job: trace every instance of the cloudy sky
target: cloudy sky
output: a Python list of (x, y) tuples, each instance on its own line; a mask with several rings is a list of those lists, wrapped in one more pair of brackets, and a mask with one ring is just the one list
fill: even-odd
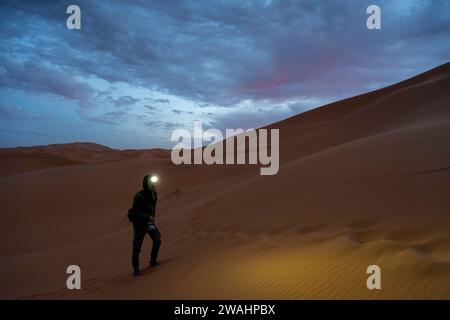
[[(79, 141), (91, 141), (117, 148), (171, 147), (170, 134), (176, 128), (192, 129), (192, 120), (202, 120), (205, 128), (253, 128), (276, 121), (327, 103), (394, 83), (449, 61), (450, 45), (450, 0), (325, 1), (226, 0), (218, 1), (133, 0), (121, 1), (1, 1), (0, 7), (0, 147), (21, 146)], [(378, 4), (381, 8), (382, 30), (368, 30), (366, 26), (368, 4)], [(81, 9), (81, 30), (68, 30), (66, 26), (66, 9), (69, 4), (77, 4)]]

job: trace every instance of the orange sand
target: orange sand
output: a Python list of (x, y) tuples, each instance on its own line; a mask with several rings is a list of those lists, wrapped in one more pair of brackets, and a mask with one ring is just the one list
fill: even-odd
[[(162, 150), (121, 151), (86, 143), (0, 150), (1, 237), (0, 258), (0, 298), (48, 299), (111, 298), (129, 299), (204, 298), (335, 299), (339, 298), (362, 299), (450, 298), (450, 63), (424, 74), (384, 89), (331, 104), (282, 121), (268, 127), (280, 129), (280, 170), (276, 176), (259, 176), (259, 165), (211, 166), (204, 165), (176, 166), (171, 163), (169, 152)], [(162, 265), (156, 269), (144, 268), (142, 277), (132, 279), (130, 261), (132, 231), (126, 217), (133, 196), (140, 186), (142, 176), (149, 172), (158, 172), (160, 179), (157, 221), (163, 236), (160, 258)], [(82, 290), (69, 291), (66, 287), (66, 266), (76, 264), (82, 268)], [(382, 273), (382, 290), (368, 290), (366, 268), (372, 264), (380, 265)], [(141, 258), (142, 264), (148, 257), (150, 241), (146, 239)]]

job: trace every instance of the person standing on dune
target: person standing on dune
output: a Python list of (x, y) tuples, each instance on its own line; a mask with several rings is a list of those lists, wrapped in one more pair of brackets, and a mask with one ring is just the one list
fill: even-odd
[(132, 207), (128, 212), (128, 218), (133, 225), (133, 229), (132, 258), (133, 276), (137, 276), (140, 275), (139, 262), (139, 256), (145, 235), (148, 234), (153, 242), (150, 260), (150, 266), (154, 267), (158, 265), (157, 258), (161, 242), (161, 234), (155, 224), (155, 215), (157, 199), (157, 194), (155, 186), (158, 177), (147, 175), (143, 178), (143, 189), (136, 193), (133, 202)]

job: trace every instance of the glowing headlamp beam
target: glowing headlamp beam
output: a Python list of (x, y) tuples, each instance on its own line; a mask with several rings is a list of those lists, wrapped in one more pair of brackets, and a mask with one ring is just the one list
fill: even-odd
[(152, 183), (156, 183), (158, 181), (158, 177), (156, 176), (151, 176), (150, 180)]

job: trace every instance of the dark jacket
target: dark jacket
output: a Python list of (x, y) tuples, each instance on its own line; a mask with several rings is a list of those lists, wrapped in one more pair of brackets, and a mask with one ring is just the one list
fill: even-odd
[(134, 196), (132, 207), (129, 211), (128, 217), (130, 221), (137, 226), (146, 226), (150, 220), (150, 219), (155, 217), (156, 206), (157, 200), (157, 195), (156, 190), (150, 190), (148, 187), (148, 181), (150, 178), (150, 176), (145, 176), (143, 180), (143, 189), (136, 193), (135, 198)]

